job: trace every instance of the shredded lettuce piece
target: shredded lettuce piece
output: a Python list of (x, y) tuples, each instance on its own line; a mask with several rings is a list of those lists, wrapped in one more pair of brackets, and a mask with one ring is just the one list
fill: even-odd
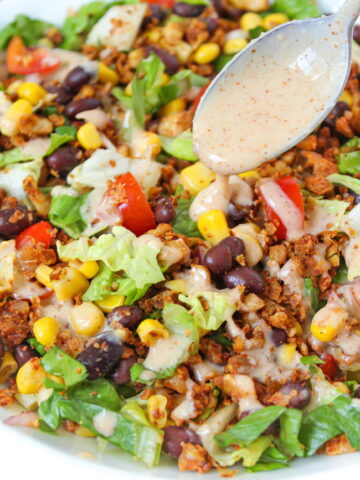
[(194, 237), (203, 238), (198, 228), (196, 223), (189, 217), (189, 210), (194, 199), (194, 197), (188, 198), (190, 199), (180, 197), (177, 199), (176, 214), (175, 218), (172, 223), (173, 229), (176, 233), (179, 233), (190, 237)]
[(49, 29), (54, 27), (54, 25), (40, 20), (34, 19), (22, 14), (18, 14), (13, 21), (0, 31), (0, 50), (5, 50), (10, 40), (15, 36), (20, 36), (26, 45), (33, 46), (37, 44), (39, 39), (45, 36), (46, 33)]
[(85, 229), (87, 225), (81, 214), (81, 208), (87, 198), (88, 194), (76, 196), (64, 194), (52, 196), (49, 214), (49, 218), (52, 224), (64, 230), (67, 234), (73, 238), (78, 238)]
[(190, 130), (188, 130), (181, 133), (175, 138), (163, 136), (160, 136), (162, 147), (166, 153), (177, 158), (184, 160), (193, 162), (199, 160), (193, 149), (193, 143), (192, 134)]
[(62, 126), (56, 128), (54, 133), (52, 133), (50, 138), (51, 142), (49, 149), (44, 156), (47, 156), (51, 154), (61, 146), (76, 138), (76, 131), (75, 127), (71, 126)]
[(340, 151), (338, 158), (337, 156), (339, 171), (344, 174), (348, 173), (353, 175), (360, 172), (360, 137), (355, 137), (344, 144)]
[(219, 73), (234, 56), (233, 54), (225, 55), (227, 54), (220, 54), (215, 60), (213, 63), (214, 63), (214, 66), (216, 73)]
[(0, 171), (0, 188), (4, 189), (9, 196), (13, 196), (22, 201), (26, 199), (27, 197), (23, 187), (23, 180), (28, 176), (32, 176), (36, 182), (39, 180), (42, 163), (42, 158), (37, 158), (37, 159), (23, 163), (16, 163), (9, 165), (4, 169)]
[(330, 182), (344, 186), (348, 188), (358, 195), (360, 195), (360, 179), (354, 178), (348, 175), (337, 174), (335, 173), (333, 174), (332, 174), (327, 177)]
[(46, 372), (52, 375), (59, 376), (63, 379), (66, 387), (70, 387), (83, 381), (87, 376), (87, 371), (85, 366), (65, 353), (59, 347), (54, 347), (46, 353), (41, 360), (42, 365)]
[(34, 160), (32, 156), (23, 152), (22, 150), (18, 148), (14, 148), (14, 149), (0, 153), (0, 168), (3, 168), (9, 165), (16, 163), (29, 162), (27, 161)]
[(185, 69), (177, 73), (171, 77), (170, 81), (166, 84), (161, 86), (159, 90), (159, 94), (162, 104), (168, 103), (179, 97), (183, 96), (190, 88), (195, 87), (202, 87), (208, 83), (208, 78), (199, 75), (194, 73), (189, 69)]
[(316, 4), (315, 0), (275, 0), (270, 10), (276, 12), (284, 13), (288, 15), (290, 19), (302, 19), (307, 18), (318, 17), (322, 15)]
[[(190, 312), (193, 316), (198, 326), (199, 327), (206, 330), (217, 330), (229, 317), (230, 319), (237, 308), (228, 304), (228, 293), (202, 291), (195, 294), (197, 295), (188, 295), (182, 294), (178, 296), (180, 300), (191, 307)], [(209, 308), (205, 310), (200, 299), (206, 300)]]
[(146, 244), (140, 246), (136, 239), (135, 235), (124, 227), (117, 226), (112, 229), (112, 234), (104, 234), (97, 238), (94, 244), (90, 245), (86, 236), (64, 245), (57, 241), (57, 248), (59, 256), (62, 260), (67, 261), (74, 259), (78, 259), (82, 261), (94, 260), (101, 261), (111, 270), (114, 272), (124, 271), (129, 278), (133, 280), (137, 288), (142, 289), (149, 284), (155, 284), (165, 279), (157, 261), (157, 255), (160, 249)]

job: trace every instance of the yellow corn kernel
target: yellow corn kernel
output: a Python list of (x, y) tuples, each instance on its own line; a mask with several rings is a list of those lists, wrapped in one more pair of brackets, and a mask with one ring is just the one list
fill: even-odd
[(244, 179), (249, 178), (260, 178), (259, 173), (258, 174), (257, 170), (252, 170), (238, 174), (239, 177)]
[(137, 334), (139, 335), (141, 342), (149, 346), (153, 345), (158, 339), (168, 338), (170, 335), (167, 329), (158, 320), (152, 319), (144, 319), (140, 324), (137, 329)]
[(234, 38), (226, 41), (223, 48), (223, 53), (227, 55), (231, 55), (237, 53), (246, 47), (248, 43), (246, 39), (242, 38)]
[(40, 363), (40, 359), (36, 357), (31, 359), (27, 362), (19, 369), (16, 377), (16, 381), (17, 387), (20, 393), (25, 394), (33, 394), (38, 392), (42, 388), (45, 377), (45, 372)]
[(219, 56), (220, 52), (220, 48), (218, 44), (213, 42), (209, 42), (203, 44), (198, 48), (194, 54), (194, 59), (195, 63), (200, 64), (206, 64), (210, 63), (216, 59)]
[(0, 130), (3, 135), (7, 136), (11, 136), (15, 135), (18, 131), (19, 123), (22, 118), (28, 116), (32, 113), (32, 106), (30, 102), (23, 99), (19, 99), (11, 105), (2, 117), (0, 125)]
[(146, 36), (147, 36), (151, 43), (156, 43), (160, 40), (162, 35), (161, 30), (160, 28), (155, 28), (151, 30), (147, 32), (146, 31)]
[(311, 332), (314, 337), (323, 342), (330, 342), (339, 334), (343, 327), (348, 316), (347, 311), (339, 306), (328, 304), (317, 312), (314, 316), (312, 320), (311, 327)]
[(254, 236), (249, 234), (242, 231), (238, 231), (235, 236), (243, 241), (245, 248), (245, 260), (247, 266), (252, 267), (256, 265), (263, 257), (263, 252), (260, 244)]
[(15, 373), (18, 367), (17, 363), (14, 358), (12, 354), (10, 352), (6, 351), (4, 354), (3, 358), (0, 365), (0, 384), (2, 384), (7, 381), (10, 376), (14, 373)]
[(253, 12), (246, 12), (240, 19), (240, 28), (245, 31), (248, 31), (260, 26), (262, 22), (262, 18), (257, 14)]
[(50, 317), (42, 317), (34, 323), (33, 328), (33, 332), (36, 340), (46, 347), (52, 347), (54, 344), (57, 336), (59, 332), (59, 327), (58, 323), (54, 318)]
[(290, 344), (284, 344), (280, 346), (277, 350), (278, 359), (282, 365), (290, 366), (293, 363), (296, 351), (296, 344), (288, 343)]
[(105, 317), (101, 309), (93, 303), (89, 302), (83, 302), (82, 304), (75, 306), (71, 309), (70, 316), (70, 322), (73, 328), (79, 335), (90, 336), (96, 335), (102, 328), (104, 324)]
[(166, 85), (170, 80), (170, 76), (168, 74), (164, 73), (163, 72), (161, 79), (161, 86)]
[(354, 100), (352, 95), (348, 90), (344, 90), (342, 94), (339, 99), (339, 101), (342, 101), (347, 103), (350, 108), (352, 108), (354, 103)]
[(272, 14), (266, 15), (262, 20), (262, 25), (265, 30), (270, 30), (276, 27), (289, 21), (289, 17), (285, 14), (281, 13), (274, 13)]
[(165, 395), (157, 394), (155, 395), (151, 395), (148, 400), (147, 407), (147, 415), (148, 419), (152, 425), (156, 428), (162, 429), (166, 426), (168, 414), (167, 409), (167, 398)]
[(98, 67), (98, 78), (100, 82), (105, 84), (109, 83), (113, 85), (115, 85), (119, 83), (119, 77), (117, 73), (102, 62), (99, 62)]
[(176, 279), (168, 281), (165, 283), (165, 287), (171, 290), (181, 293), (186, 293), (188, 289), (186, 282), (182, 279)]
[(303, 329), (301, 324), (297, 321), (296, 321), (294, 326), (296, 333), (297, 336), (301, 336), (303, 333)]
[(94, 434), (89, 430), (85, 427), (81, 425), (80, 425), (76, 428), (75, 433), (76, 435), (87, 438), (91, 438), (97, 436)]
[(103, 142), (102, 141), (99, 132), (94, 124), (90, 122), (83, 124), (79, 129), (77, 133), (77, 138), (82, 147), (86, 150), (95, 150), (101, 147)]
[(127, 96), (131, 97), (133, 93), (132, 90), (132, 83), (130, 83), (132, 82), (128, 83), (124, 91)]
[(181, 98), (177, 98), (164, 106), (159, 110), (159, 116), (165, 116), (174, 113), (179, 113), (184, 111), (186, 107), (186, 103), (185, 100)]
[(230, 231), (227, 222), (224, 212), (220, 210), (211, 210), (200, 215), (197, 224), (200, 231), (204, 238), (208, 240), (213, 245), (217, 244), (222, 240), (230, 235)]
[(33, 82), (25, 82), (20, 85), (17, 90), (17, 93), (19, 97), (30, 102), (34, 106), (38, 104), (47, 94), (46, 90), (38, 84)]
[(74, 261), (69, 262), (69, 266), (70, 266), (76, 269), (83, 274), (86, 278), (90, 279), (94, 277), (98, 273), (99, 269), (99, 264), (95, 261), (89, 261), (81, 262), (76, 260)]
[(139, 155), (142, 156), (146, 155), (146, 153), (149, 149), (151, 150), (151, 154), (152, 156), (156, 156), (160, 153), (162, 148), (161, 143), (160, 137), (156, 133), (150, 132), (145, 132), (139, 142), (138, 151), (139, 149)]
[(50, 274), (52, 273), (53, 269), (45, 264), (41, 264), (36, 268), (35, 273), (35, 277), (39, 283), (43, 284), (45, 286), (50, 289), (52, 289), (52, 284), (50, 278)]
[(192, 165), (182, 170), (179, 177), (181, 183), (184, 187), (187, 190), (193, 195), (195, 195), (208, 186), (211, 182), (215, 180), (215, 173), (209, 169), (201, 162), (197, 162)]
[(103, 299), (96, 302), (95, 302), (98, 307), (104, 312), (106, 313), (110, 313), (113, 309), (124, 305), (125, 301), (125, 296), (123, 295), (108, 295)]
[(58, 300), (63, 301), (69, 300), (73, 298), (77, 295), (83, 293), (89, 287), (89, 283), (85, 276), (77, 270), (73, 268), (69, 267), (65, 267), (56, 272), (56, 278), (52, 280), (52, 286), (55, 292), (56, 296)]
[(184, 41), (181, 41), (172, 47), (173, 49), (172, 53), (175, 55), (178, 60), (182, 65), (188, 62), (192, 52), (192, 46), (188, 43)]

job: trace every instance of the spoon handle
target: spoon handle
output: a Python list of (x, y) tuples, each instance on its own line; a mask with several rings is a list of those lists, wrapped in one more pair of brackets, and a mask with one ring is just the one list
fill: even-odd
[(360, 14), (360, 0), (346, 0), (345, 2), (336, 15), (338, 21), (339, 20), (343, 23), (347, 24), (351, 27), (354, 25), (357, 19)]

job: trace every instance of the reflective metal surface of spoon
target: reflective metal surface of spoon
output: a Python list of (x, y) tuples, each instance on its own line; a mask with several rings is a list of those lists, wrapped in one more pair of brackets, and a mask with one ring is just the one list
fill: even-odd
[(347, 0), (339, 11), (335, 14), (318, 18), (295, 21), (281, 25), (255, 40), (232, 59), (213, 81), (201, 100), (193, 122), (194, 147), (201, 160), (214, 171), (221, 174), (239, 173), (255, 168), (265, 161), (278, 156), (298, 143), (311, 133), (331, 111), (346, 85), (351, 63), (351, 48), (353, 27), (360, 12), (360, 0)]

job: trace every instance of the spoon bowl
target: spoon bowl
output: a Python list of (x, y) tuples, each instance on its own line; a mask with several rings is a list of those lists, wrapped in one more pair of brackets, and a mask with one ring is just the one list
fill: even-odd
[(349, 75), (351, 59), (352, 30), (360, 11), (360, 0), (348, 0), (336, 14), (323, 17), (289, 22), (279, 26), (253, 41), (230, 61), (213, 81), (202, 98), (193, 121), (194, 147), (201, 160), (211, 169), (220, 174), (232, 174), (250, 170), (290, 149), (310, 134), (330, 112), (343, 91)]

